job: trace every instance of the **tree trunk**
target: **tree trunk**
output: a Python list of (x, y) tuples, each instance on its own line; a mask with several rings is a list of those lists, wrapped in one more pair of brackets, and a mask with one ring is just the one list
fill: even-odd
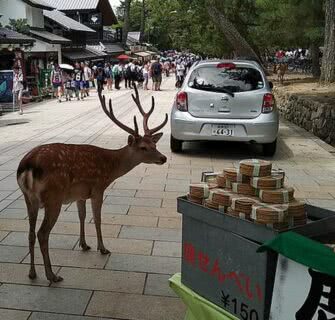
[(125, 0), (124, 18), (122, 32), (122, 44), (125, 45), (126, 45), (128, 32), (129, 30), (129, 18), (130, 10), (131, 0)]
[(319, 47), (318, 43), (312, 43), (310, 47), (311, 52), (312, 66), (312, 73), (313, 77), (318, 78), (320, 77), (321, 69), (320, 70), (319, 52)]
[(142, 8), (141, 17), (140, 34), (140, 41), (142, 42), (144, 38), (145, 28), (146, 9), (145, 4), (145, 0), (142, 0)]
[(328, 83), (335, 82), (335, 0), (325, 0), (325, 41), (324, 45), (322, 65), (321, 76), (321, 81), (327, 84)]
[(218, 23), (221, 30), (234, 49), (238, 57), (242, 57), (255, 60), (261, 64), (261, 60), (245, 39), (241, 35), (239, 32), (223, 13), (222, 13), (216, 8), (212, 6), (207, 6), (207, 10), (209, 15), (213, 21)]

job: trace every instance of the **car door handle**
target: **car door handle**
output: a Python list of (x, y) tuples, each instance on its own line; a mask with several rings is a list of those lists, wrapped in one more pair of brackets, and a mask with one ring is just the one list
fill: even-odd
[(222, 96), (221, 101), (225, 101), (225, 102), (229, 101), (229, 98), (227, 97), (223, 97)]

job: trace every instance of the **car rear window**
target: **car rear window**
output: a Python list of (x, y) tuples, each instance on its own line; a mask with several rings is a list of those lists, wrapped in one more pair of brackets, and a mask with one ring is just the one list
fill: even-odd
[(264, 87), (263, 79), (261, 74), (258, 70), (251, 67), (244, 67), (236, 66), (231, 67), (203, 66), (194, 70), (191, 75), (188, 82), (189, 87), (200, 90), (231, 93), (251, 91), (260, 89)]

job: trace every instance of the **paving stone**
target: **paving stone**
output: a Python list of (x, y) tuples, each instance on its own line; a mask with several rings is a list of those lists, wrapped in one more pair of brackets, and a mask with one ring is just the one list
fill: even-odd
[(115, 204), (124, 205), (131, 205), (149, 207), (161, 207), (161, 202), (163, 202), (159, 199), (153, 198), (145, 198), (125, 197), (121, 197), (107, 196), (106, 200), (105, 198), (105, 203)]
[[(32, 280), (28, 277), (30, 265), (24, 264), (4, 263), (0, 263), (0, 282), (6, 283), (25, 284), (43, 286), (49, 286), (50, 282), (46, 279), (45, 274), (44, 266), (36, 266), (36, 272), (38, 277), (36, 279)], [(53, 267), (53, 271), (56, 273), (59, 269), (59, 267)], [(0, 305), (1, 307), (1, 302)]]
[[(3, 191), (9, 191), (13, 190), (13, 191), (17, 190), (18, 186), (17, 184), (16, 177), (12, 177), (10, 176), (5, 178), (1, 180), (0, 181), (0, 190)], [(3, 166), (2, 167), (3, 169)], [(16, 169), (16, 166), (15, 167)]]
[(29, 320), (114, 320), (110, 318), (104, 318), (98, 317), (100, 318), (85, 316), (79, 316), (60, 314), (47, 313), (37, 312), (33, 312)]
[(151, 240), (172, 241), (176, 241), (181, 240), (181, 232), (178, 230), (158, 228), (141, 227), (129, 226), (123, 226), (119, 235), (119, 238), (127, 238), (138, 239)]
[(0, 211), (0, 218), (3, 219), (25, 219), (28, 217), (27, 214), (27, 210), (25, 209), (2, 209), (4, 210)]
[[(130, 239), (110, 238), (105, 238), (103, 239), (106, 249), (107, 249), (114, 253), (122, 253), (137, 254), (150, 255), (152, 250), (153, 245), (153, 241), (143, 240)], [(97, 237), (86, 237), (86, 241), (88, 245), (95, 249), (97, 242)], [(80, 251), (79, 244), (77, 244), (75, 249)]]
[(152, 254), (156, 256), (164, 256), (177, 257), (181, 257), (182, 251), (182, 247), (181, 243), (177, 242), (171, 242), (155, 241), (154, 244), (153, 252)]
[(144, 294), (148, 295), (167, 296), (176, 297), (176, 295), (173, 291), (169, 286), (169, 281), (168, 281), (171, 277), (173, 275), (157, 274), (148, 274)]
[(120, 197), (134, 197), (136, 192), (136, 190), (123, 190), (111, 189), (107, 188), (105, 192), (105, 195)]
[(15, 200), (20, 198), (23, 197), (22, 191), (19, 189), (15, 190), (14, 192), (10, 192), (12, 193), (5, 199), (10, 199)]
[(7, 308), (23, 309), (25, 310), (36, 311), (55, 312), (81, 315), (84, 313), (86, 306), (90, 299), (91, 295), (91, 291), (85, 290), (77, 290), (71, 289), (55, 288), (9, 284), (3, 284), (0, 288), (0, 307)]
[[(79, 238), (78, 236), (67, 235), (51, 234), (49, 240), (49, 248), (62, 249), (72, 249), (75, 245), (78, 242)], [(29, 246), (28, 239), (28, 233), (26, 232), (12, 232), (3, 240), (2, 240), (1, 244), (5, 245), (20, 246)], [(36, 243), (35, 247), (36, 247), (40, 246), (39, 245), (37, 240)]]
[(141, 198), (150, 198), (169, 199), (175, 199), (181, 194), (178, 192), (170, 192), (158, 191), (154, 191), (138, 190), (135, 196)]
[(146, 275), (143, 273), (128, 272), (105, 270), (101, 270), (78, 268), (67, 268), (61, 268), (58, 274), (59, 274), (65, 279), (62, 282), (53, 284), (53, 286), (58, 287), (82, 289), (95, 290), (119, 292), (137, 293), (141, 294), (143, 291)]
[(173, 274), (180, 271), (181, 260), (179, 258), (171, 257), (147, 256), (140, 255), (120, 254), (112, 254), (106, 266), (106, 269), (118, 270), (122, 271), (145, 272), (165, 274)]
[(16, 247), (10, 246), (0, 245), (0, 262), (13, 262), (20, 263), (25, 257), (28, 253), (29, 252), (28, 248), (24, 247)]
[(5, 309), (0, 308), (0, 320), (27, 320), (29, 317), (31, 313), (26, 311), (13, 310)]
[(9, 205), (14, 201), (12, 200), (5, 200), (7, 199), (0, 201), (0, 212), (4, 209), (8, 207), (9, 207)]
[(158, 221), (158, 217), (142, 216), (120, 215), (116, 215), (106, 214), (102, 216), (102, 223), (105, 224), (125, 225), (134, 226), (153, 227), (157, 226)]
[(89, 305), (86, 312), (87, 315), (101, 316), (111, 316), (122, 319), (139, 320), (180, 320), (184, 318), (186, 309), (180, 299), (169, 297), (160, 297), (141, 295), (118, 293), (113, 293), (95, 292)]
[(10, 191), (0, 191), (0, 201), (1, 201), (8, 197), (12, 192)]
[[(103, 213), (101, 214), (109, 214), (107, 213), (114, 214), (127, 214), (129, 207), (128, 205), (119, 205), (103, 204), (101, 212)], [(68, 211), (73, 211), (78, 212), (77, 207), (75, 203), (73, 203), (65, 210)], [(86, 206), (86, 211), (92, 213), (92, 211), (91, 206)]]
[[(70, 250), (50, 249), (49, 251), (51, 260), (53, 265), (58, 266), (66, 266), (71, 267), (86, 268), (103, 269), (108, 259), (108, 255), (101, 255), (100, 252), (96, 252), (92, 247), (92, 250), (86, 252), (74, 250)], [(43, 265), (43, 259), (40, 250), (35, 250), (35, 264)], [(28, 255), (22, 263), (30, 263), (30, 256)], [(0, 247), (0, 253), (1, 251), (1, 245)]]
[(166, 184), (143, 184), (139, 183), (135, 184), (129, 183), (125, 183), (119, 182), (121, 183), (116, 182), (116, 183), (114, 186), (115, 189), (125, 189), (130, 190), (128, 189), (134, 190), (132, 189), (139, 190), (152, 190), (156, 191), (156, 190), (160, 191), (164, 191), (165, 185)]
[(10, 233), (5, 231), (0, 231), (0, 241), (1, 241)]
[(175, 184), (167, 184), (165, 188), (165, 191), (178, 191), (182, 193), (187, 193), (189, 189), (189, 186), (187, 185), (182, 185), (184, 184), (179, 185)]
[(138, 215), (143, 216), (143, 215), (147, 216), (166, 217), (178, 217), (181, 215), (175, 211), (177, 210), (174, 210), (170, 208), (153, 208), (145, 207), (131, 206), (128, 213), (130, 215)]
[(159, 218), (158, 227), (162, 228), (166, 228), (181, 229), (182, 225), (182, 221), (181, 217), (177, 218), (171, 218), (161, 217)]
[[(171, 208), (177, 210), (177, 199), (163, 199), (162, 206), (164, 208)], [(181, 196), (184, 194), (179, 195)]]

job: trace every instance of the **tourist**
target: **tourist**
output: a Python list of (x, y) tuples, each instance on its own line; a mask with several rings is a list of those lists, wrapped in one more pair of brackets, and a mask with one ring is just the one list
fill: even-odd
[(59, 104), (61, 102), (62, 88), (62, 72), (59, 66), (60, 65), (56, 65), (54, 69), (52, 70), (51, 75), (51, 82), (53, 86), (54, 92), (54, 94), (58, 99)]
[(107, 83), (107, 90), (112, 90), (113, 81), (112, 77), (112, 73), (111, 68), (109, 63), (105, 63), (104, 71)]
[(83, 72), (81, 68), (79, 63), (77, 62), (75, 65), (75, 67), (74, 72), (76, 85), (75, 90), (77, 100), (82, 100), (84, 99), (84, 95), (83, 78)]
[(159, 91), (162, 89), (160, 89), (162, 78), (162, 66), (158, 58), (151, 66), (151, 72), (153, 84), (153, 90), (155, 91)]
[(142, 72), (143, 72), (144, 86), (144, 90), (149, 90), (148, 88), (149, 72), (149, 62), (146, 62), (144, 66)]
[(14, 107), (18, 106), (19, 108), (19, 114), (21, 115), (23, 114), (22, 103), (22, 92), (24, 87), (23, 84), (23, 75), (21, 69), (17, 66), (15, 66), (13, 70), (14, 71), (13, 78), (13, 91), (12, 89), (13, 95), (13, 101)]
[(92, 79), (92, 71), (90, 67), (89, 66), (89, 62), (86, 62), (81, 64), (83, 72), (83, 87), (84, 95), (88, 97), (89, 96), (90, 82)]
[(112, 69), (112, 73), (115, 85), (115, 89), (120, 90), (120, 82), (122, 79), (123, 70), (123, 66), (121, 62), (118, 63), (120, 64), (115, 64)]

